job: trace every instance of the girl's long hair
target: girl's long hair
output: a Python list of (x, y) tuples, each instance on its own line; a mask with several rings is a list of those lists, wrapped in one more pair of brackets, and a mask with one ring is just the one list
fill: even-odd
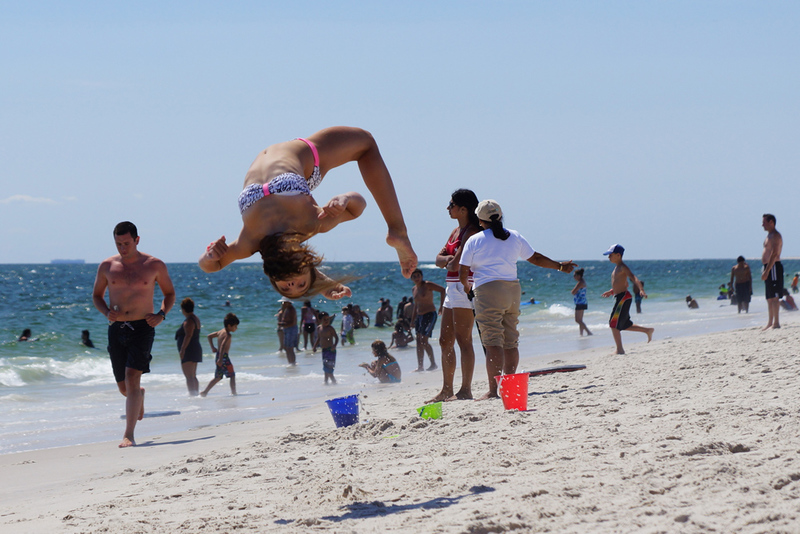
[[(274, 289), (281, 295), (291, 298), (309, 297), (336, 288), (341, 285), (349, 283), (359, 278), (351, 276), (337, 279), (331, 279), (319, 273), (318, 268), (324, 257), (315, 252), (310, 246), (305, 243), (306, 236), (296, 232), (285, 232), (266, 236), (259, 242), (259, 249), (263, 262), (263, 269)], [(278, 289), (276, 282), (284, 280), (302, 273), (307, 269), (310, 275), (309, 289), (301, 295), (286, 295)]]
[(380, 340), (375, 340), (371, 345), (372, 350), (375, 355), (379, 357), (383, 356), (384, 357), (389, 356), (388, 351), (384, 342)]
[(318, 266), (322, 263), (323, 257), (315, 253), (313, 249), (305, 243), (305, 235), (295, 232), (284, 232), (265, 236), (259, 244), (259, 251), (262, 257), (264, 271), (271, 281), (281, 281), (297, 275), (308, 269), (313, 273)]

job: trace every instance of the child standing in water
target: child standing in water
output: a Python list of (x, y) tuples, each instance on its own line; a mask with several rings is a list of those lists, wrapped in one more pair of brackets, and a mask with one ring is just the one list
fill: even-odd
[(615, 295), (615, 302), (609, 323), (616, 346), (616, 354), (624, 354), (621, 337), (621, 330), (628, 330), (645, 333), (650, 343), (654, 329), (635, 325), (630, 318), (630, 307), (633, 298), (628, 290), (628, 278), (632, 281), (635, 288), (638, 288), (643, 298), (648, 298), (640, 282), (625, 263), (621, 260), (625, 249), (620, 245), (616, 244), (611, 246), (609, 250), (604, 253), (615, 266), (612, 276), (612, 289), (603, 293), (602, 297), (606, 298)]
[(314, 352), (319, 346), (322, 350), (322, 358), (324, 377), (324, 383), (328, 385), (329, 379), (333, 384), (337, 384), (333, 374), (336, 360), (336, 350), (339, 340), (335, 328), (331, 326), (331, 318), (327, 312), (319, 312), (319, 320), (320, 324), (317, 328), (315, 340), (312, 347)]
[(352, 313), (352, 306), (349, 305), (342, 308), (341, 340), (342, 346), (344, 346), (346, 341), (350, 342), (351, 346), (355, 344), (353, 330), (354, 332), (354, 321)]
[[(216, 355), (216, 364), (215, 377), (200, 394), (201, 397), (205, 397), (214, 385), (221, 381), (223, 377), (228, 377), (230, 382), (231, 394), (236, 396), (235, 374), (233, 366), (229, 358), (229, 353), (232, 341), (232, 334), (238, 329), (239, 321), (238, 317), (232, 313), (228, 313), (223, 320), (224, 328), (207, 336), (211, 349)], [(219, 338), (218, 343), (218, 347), (214, 347), (213, 338)]]
[(584, 269), (577, 269), (573, 276), (577, 283), (571, 292), (574, 298), (575, 310), (575, 321), (579, 326), (579, 332), (582, 337), (584, 330), (585, 330), (588, 336), (593, 335), (583, 321), (584, 312), (588, 309), (587, 290), (587, 285), (583, 277)]

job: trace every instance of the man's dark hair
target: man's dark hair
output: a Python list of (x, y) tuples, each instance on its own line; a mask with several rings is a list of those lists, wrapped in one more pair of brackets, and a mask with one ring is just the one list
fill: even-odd
[(741, 255), (737, 258), (737, 262), (744, 262), (745, 260), (744, 256), (741, 256)]
[(774, 223), (776, 223), (776, 217), (772, 214), (767, 213), (762, 215), (762, 217)]
[(133, 239), (138, 238), (138, 233), (137, 228), (132, 222), (124, 221), (117, 224), (114, 229), (113, 236), (119, 236), (127, 234), (130, 234)]
[(417, 273), (419, 273), (424, 279), (424, 275), (421, 269), (417, 268), (413, 271), (412, 270), (411, 276), (412, 276)]
[(240, 322), (238, 318), (235, 314), (231, 313), (228, 313), (225, 317), (223, 322), (224, 326), (228, 327), (229, 326), (238, 325)]

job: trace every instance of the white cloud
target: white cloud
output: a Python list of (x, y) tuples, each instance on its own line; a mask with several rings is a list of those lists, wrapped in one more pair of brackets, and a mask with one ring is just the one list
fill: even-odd
[(0, 204), (10, 204), (16, 202), (32, 203), (45, 204), (58, 204), (55, 200), (48, 198), (38, 197), (34, 197), (27, 195), (14, 195), (4, 199), (0, 199)]

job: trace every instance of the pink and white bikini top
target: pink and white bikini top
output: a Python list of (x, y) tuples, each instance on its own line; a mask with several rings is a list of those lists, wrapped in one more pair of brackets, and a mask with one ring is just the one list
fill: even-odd
[(277, 176), (265, 184), (250, 184), (241, 192), (238, 198), (240, 213), (242, 214), (257, 201), (269, 195), (295, 195), (302, 194), (309, 195), (322, 181), (319, 165), (319, 154), (315, 145), (307, 139), (297, 138), (307, 144), (311, 150), (314, 157), (314, 168), (310, 177), (305, 178), (295, 173), (284, 173)]

